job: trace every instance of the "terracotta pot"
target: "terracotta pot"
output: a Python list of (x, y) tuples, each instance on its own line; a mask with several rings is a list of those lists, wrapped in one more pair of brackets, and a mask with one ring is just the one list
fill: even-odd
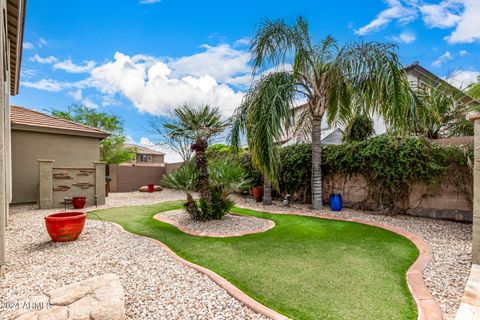
[(257, 202), (261, 202), (262, 200), (263, 191), (261, 186), (256, 186), (252, 188), (252, 192), (254, 197), (256, 201)]
[(147, 187), (148, 187), (148, 191), (149, 193), (153, 193), (155, 191), (155, 187), (154, 189), (155, 185), (153, 184), (148, 184)]
[(59, 213), (55, 213), (45, 216), (45, 220), (47, 231), (49, 235), (54, 242), (60, 242), (73, 241), (77, 239), (81, 233), (84, 227), (86, 219), (86, 213), (80, 212), (61, 212)]
[(85, 207), (86, 201), (86, 197), (72, 197), (72, 203), (74, 208), (77, 209), (83, 209)]

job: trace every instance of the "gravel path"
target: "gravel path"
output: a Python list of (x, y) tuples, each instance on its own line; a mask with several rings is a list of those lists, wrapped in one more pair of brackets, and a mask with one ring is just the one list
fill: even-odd
[[(30, 207), (15, 207), (11, 212), (11, 217), (7, 232), (7, 265), (5, 276), (0, 281), (0, 295), (3, 302), (23, 302), (28, 298), (67, 284), (83, 280), (92, 276), (111, 272), (119, 275), (125, 291), (127, 318), (133, 319), (266, 319), (235, 300), (206, 276), (183, 265), (166, 254), (155, 242), (123, 232), (112, 224), (88, 220), (83, 233), (77, 241), (68, 243), (52, 243), (45, 232), (43, 217), (49, 210), (34, 210)], [(173, 200), (183, 199), (183, 193), (164, 191), (159, 193), (149, 194), (137, 193), (111, 194), (106, 207), (142, 204)], [(7, 319), (13, 311), (2, 309), (0, 313), (0, 319)]]
[(307, 205), (295, 205), (289, 208), (282, 206), (280, 202), (276, 202), (271, 206), (264, 206), (260, 203), (255, 203), (253, 199), (247, 199), (235, 197), (236, 206), (262, 211), (281, 213), (295, 212), (313, 216), (318, 215), (335, 215), (346, 219), (355, 218), (382, 223), (386, 225), (398, 227), (422, 237), (430, 246), (433, 252), (433, 258), (425, 270), (423, 276), (425, 283), (440, 306), (444, 315), (444, 319), (453, 319), (460, 303), (471, 266), (472, 225), (457, 222), (415, 217), (403, 215), (385, 215), (378, 213), (360, 211), (345, 209), (340, 212), (334, 212), (328, 209), (317, 211), (309, 210)]
[(155, 217), (160, 220), (174, 225), (178, 225), (184, 232), (198, 235), (214, 237), (231, 236), (237, 236), (241, 234), (248, 234), (264, 232), (274, 227), (276, 225), (272, 221), (265, 219), (255, 217), (234, 215), (235, 214), (226, 214), (221, 220), (203, 221), (196, 221), (191, 219), (188, 213), (187, 213), (182, 209), (178, 210), (163, 212)]

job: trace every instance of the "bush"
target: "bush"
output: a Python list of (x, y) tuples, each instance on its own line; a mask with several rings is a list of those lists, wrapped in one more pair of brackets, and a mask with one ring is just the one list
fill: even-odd
[[(380, 207), (386, 210), (397, 211), (401, 209), (397, 206), (409, 197), (410, 189), (415, 182), (421, 182), (433, 187), (442, 179), (452, 177), (450, 182), (460, 188), (467, 188), (465, 183), (471, 176), (471, 165), (473, 157), (473, 146), (458, 146), (442, 147), (425, 139), (417, 137), (400, 138), (392, 135), (381, 135), (362, 141), (347, 142), (341, 145), (330, 145), (322, 146), (322, 174), (326, 183), (337, 174), (343, 174), (349, 177), (359, 174), (366, 178), (369, 196)], [(298, 200), (308, 201), (311, 193), (311, 147), (308, 143), (285, 147), (280, 150), (279, 191), (282, 195), (288, 193), (293, 195), (293, 199)]]
[(373, 135), (375, 131), (374, 130), (374, 124), (372, 120), (368, 115), (364, 114), (360, 114), (353, 117), (345, 129), (343, 140), (344, 142), (363, 141), (367, 139)]

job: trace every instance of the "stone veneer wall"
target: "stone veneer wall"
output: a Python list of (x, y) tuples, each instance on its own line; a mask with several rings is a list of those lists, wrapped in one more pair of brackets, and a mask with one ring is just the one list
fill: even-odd
[(96, 204), (101, 205), (105, 203), (105, 164), (102, 162), (94, 162), (92, 167), (86, 168), (58, 167), (54, 167), (54, 160), (39, 160), (39, 173), (40, 179), (39, 206), (41, 209), (45, 208), (60, 208), (64, 207), (65, 198), (80, 197), (86, 197), (87, 201), (86, 205), (91, 206)]
[[(472, 187), (473, 181), (471, 180), (465, 185), (457, 186), (449, 182), (449, 179), (443, 179), (438, 185), (431, 187), (418, 183), (413, 185), (408, 201), (401, 206), (410, 215), (471, 222), (473, 218), (473, 207), (472, 200), (473, 194)], [(348, 207), (357, 207), (370, 210), (379, 210), (378, 206), (368, 197), (368, 190), (366, 181), (364, 177), (360, 175), (355, 175), (350, 178), (343, 175), (337, 175), (324, 186), (324, 198), (328, 199), (329, 193), (333, 190), (342, 194), (344, 205)]]

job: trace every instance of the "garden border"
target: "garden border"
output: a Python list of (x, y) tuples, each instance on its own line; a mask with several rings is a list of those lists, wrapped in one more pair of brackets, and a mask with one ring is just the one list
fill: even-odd
[[(422, 238), (400, 228), (389, 226), (379, 223), (357, 219), (347, 219), (335, 216), (327, 215), (318, 215), (314, 216), (300, 213), (285, 213), (261, 211), (265, 213), (278, 214), (287, 214), (317, 218), (329, 220), (334, 220), (358, 223), (381, 228), (398, 234), (410, 240), (416, 246), (419, 251), (419, 256), (407, 271), (406, 276), (407, 284), (417, 306), (418, 315), (417, 320), (442, 320), (443, 316), (440, 308), (423, 281), (423, 272), (433, 256), (432, 250), (429, 246)], [(242, 303), (254, 311), (267, 317), (273, 320), (288, 320), (289, 318), (267, 307), (246, 294), (227, 280), (216, 273), (206, 268), (191, 262), (179, 256), (165, 244), (159, 240), (129, 232), (120, 225), (114, 222), (110, 222), (124, 232), (139, 236), (157, 242), (166, 253), (181, 263), (207, 276), (234, 298)], [(253, 209), (245, 208), (251, 210)]]
[[(271, 220), (263, 218), (256, 218), (259, 219), (266, 220), (268, 224), (266, 227), (255, 229), (251, 231), (239, 232), (227, 234), (214, 233), (193, 231), (193, 230), (188, 229), (177, 222), (177, 221), (160, 215), (165, 212), (161, 212), (153, 216), (154, 219), (161, 222), (169, 224), (175, 227), (181, 231), (187, 234), (195, 236), (223, 238), (244, 236), (245, 235), (250, 235), (262, 233), (270, 230), (275, 227), (275, 223)], [(243, 216), (233, 213), (228, 213), (237, 216)], [(174, 211), (173, 209), (169, 211)]]

